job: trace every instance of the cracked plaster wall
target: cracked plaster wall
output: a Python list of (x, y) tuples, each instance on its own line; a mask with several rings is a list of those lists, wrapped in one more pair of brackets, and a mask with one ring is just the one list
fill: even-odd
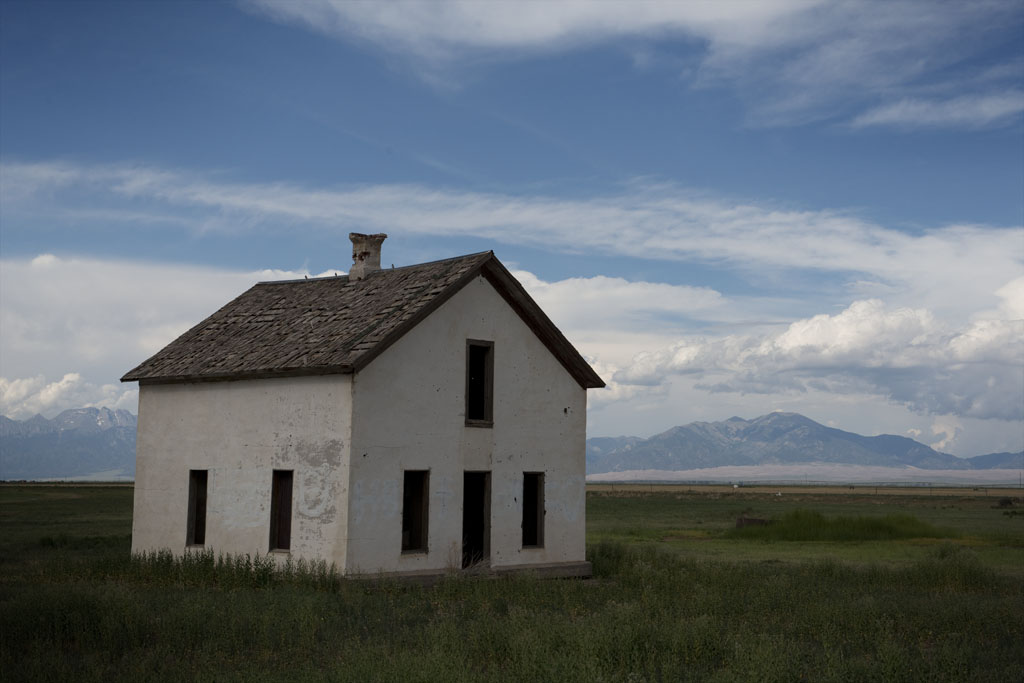
[(177, 553), (185, 551), (189, 469), (208, 469), (206, 546), (215, 552), (262, 554), (268, 552), (272, 470), (293, 470), (291, 557), (323, 560), (344, 568), (347, 519), (348, 446), (351, 432), (351, 375), (327, 376), (141, 386), (140, 397), (132, 551), (168, 548)]

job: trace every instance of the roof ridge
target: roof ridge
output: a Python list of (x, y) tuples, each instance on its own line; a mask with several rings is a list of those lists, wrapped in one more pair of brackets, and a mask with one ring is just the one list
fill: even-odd
[[(372, 272), (389, 272), (434, 265), (446, 262), (454, 261), (487, 255), (493, 255), (493, 250), (478, 252), (419, 263), (389, 268), (382, 268), (378, 271)], [(264, 285), (287, 284), (309, 282), (317, 282), (327, 280), (339, 280), (343, 279), (348, 281), (348, 273), (344, 275), (339, 275), (316, 277), (312, 278), (308, 277), (284, 280), (279, 280), (257, 281), (256, 286)]]

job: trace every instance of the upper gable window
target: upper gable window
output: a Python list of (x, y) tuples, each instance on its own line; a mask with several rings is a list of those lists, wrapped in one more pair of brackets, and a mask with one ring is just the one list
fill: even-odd
[(467, 340), (466, 353), (466, 400), (465, 413), (467, 426), (489, 427), (493, 425), (493, 367), (494, 345), (493, 341)]

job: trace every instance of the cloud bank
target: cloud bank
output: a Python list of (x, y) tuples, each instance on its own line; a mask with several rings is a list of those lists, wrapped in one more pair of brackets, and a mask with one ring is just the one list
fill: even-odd
[(120, 376), (259, 280), (299, 278), (305, 273), (281, 271), (236, 272), (191, 266), (59, 257), (46, 253), (28, 261), (4, 259), (0, 265), (0, 414), (21, 420), (40, 412), (49, 418), (67, 408), (97, 406), (135, 410), (138, 393), (134, 385), (119, 385)]
[(684, 339), (661, 351), (639, 353), (630, 365), (614, 374), (614, 381), (627, 385), (660, 385), (673, 375), (694, 376), (697, 387), (707, 391), (765, 394), (806, 391), (812, 388), (835, 394), (861, 393), (878, 395), (892, 402), (903, 404), (919, 413), (1017, 421), (1024, 420), (1024, 320), (978, 320), (963, 328), (951, 328), (923, 309), (891, 309), (879, 300), (856, 301), (836, 316), (824, 314), (791, 323), (784, 331), (770, 335), (732, 335), (716, 339)]
[[(698, 392), (776, 395), (813, 392), (878, 396), (922, 414), (984, 419), (1024, 421), (1024, 320), (1004, 317), (1024, 309), (1024, 277), (997, 290), (1002, 303), (985, 316), (963, 324), (947, 321), (922, 308), (894, 308), (878, 300), (856, 301), (839, 313), (797, 319), (777, 331), (680, 338), (677, 316), (696, 321), (732, 322), (744, 330), (743, 316), (761, 306), (758, 301), (733, 300), (711, 289), (624, 280), (602, 276), (548, 282), (525, 270), (513, 273), (610, 383), (608, 390), (593, 392), (593, 407), (666, 395), (671, 378), (684, 377)], [(176, 265), (60, 258), (45, 254), (29, 261), (2, 262), (2, 373), (0, 407), (7, 416), (50, 414), (74, 405), (128, 406), (134, 398), (131, 387), (118, 387), (117, 377), (258, 280), (301, 277), (303, 273), (278, 271), (236, 272)], [(956, 429), (943, 427), (935, 431), (953, 439)], [(37, 374), (20, 377), (18, 368), (34, 368)], [(83, 378), (80, 368), (94, 368), (94, 378)]]

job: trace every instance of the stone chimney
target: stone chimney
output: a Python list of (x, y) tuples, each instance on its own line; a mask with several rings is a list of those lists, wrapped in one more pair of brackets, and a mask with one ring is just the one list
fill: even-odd
[(387, 235), (382, 233), (372, 234), (350, 233), (348, 238), (352, 241), (353, 255), (353, 264), (349, 272), (349, 280), (363, 280), (369, 273), (380, 270), (381, 246)]

